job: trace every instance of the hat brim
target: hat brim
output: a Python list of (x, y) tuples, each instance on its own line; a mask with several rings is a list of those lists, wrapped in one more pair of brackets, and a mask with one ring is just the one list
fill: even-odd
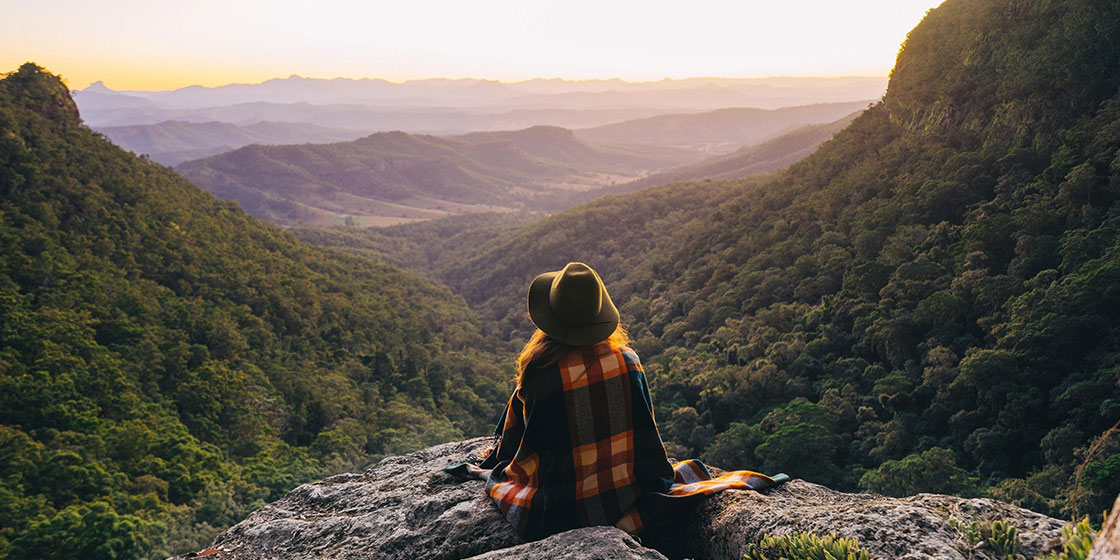
[(555, 314), (551, 307), (549, 298), (553, 279), (563, 271), (540, 274), (531, 283), (528, 294), (528, 309), (530, 318), (534, 324), (552, 338), (570, 346), (589, 346), (607, 339), (616, 329), (619, 323), (619, 313), (606, 290), (603, 290), (603, 299), (600, 311), (591, 323), (579, 325), (572, 325)]

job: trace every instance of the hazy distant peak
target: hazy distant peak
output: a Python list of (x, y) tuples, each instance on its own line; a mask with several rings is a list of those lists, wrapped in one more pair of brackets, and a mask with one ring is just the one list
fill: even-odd
[(543, 138), (548, 137), (553, 138), (574, 139), (575, 135), (573, 131), (567, 128), (550, 125), (536, 125), (534, 126), (511, 132), (514, 134), (521, 136), (539, 137)]
[(696, 91), (726, 91), (732, 89), (727, 86), (723, 86), (712, 82), (706, 82), (693, 89)]
[(360, 138), (354, 141), (355, 143), (362, 142), (377, 142), (381, 140), (388, 139), (400, 141), (401, 140), (410, 140), (417, 137), (421, 137), (422, 135), (406, 133), (400, 130), (392, 130), (390, 131), (379, 131)]
[(501, 81), (495, 80), (482, 79), (466, 87), (467, 89), (480, 91), (501, 90), (507, 89), (507, 85)]
[(117, 93), (114, 91), (107, 87), (103, 82), (99, 80), (91, 84), (86, 88), (80, 91), (88, 93)]
[[(186, 92), (191, 91), (210, 90), (217, 89), (214, 87), (199, 85), (190, 85), (192, 86), (187, 86), (173, 90), (173, 92)], [(229, 87), (227, 86), (217, 86), (220, 87)], [(234, 85), (233, 83), (229, 85)]]

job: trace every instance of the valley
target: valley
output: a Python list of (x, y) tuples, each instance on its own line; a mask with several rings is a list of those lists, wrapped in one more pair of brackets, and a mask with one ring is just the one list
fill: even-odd
[(683, 149), (587, 143), (576, 138), (570, 130), (543, 126), (517, 131), (475, 133), (454, 137), (438, 137), (397, 132), (377, 133), (349, 143), (272, 146), (250, 146), (208, 158), (181, 163), (175, 170), (220, 197), (236, 201), (252, 215), (284, 225), (327, 224), (343, 215), (352, 216), (354, 225), (384, 224), (388, 221), (411, 221), (479, 211), (540, 210), (540, 200), (572, 194), (634, 179), (654, 170), (697, 159), (701, 156)]
[[(904, 497), (927, 492), (1005, 502), (1068, 521), (1110, 508), (1120, 491), (1120, 79), (1120, 3), (1109, 1), (945, 0), (907, 33), (887, 78), (695, 78), (658, 80), (286, 78), (155, 91), (113, 90), (99, 82), (76, 92), (50, 70), (28, 62), (0, 78), (0, 558), (162, 558), (205, 549), (218, 533), (305, 483), (442, 443), (490, 435), (516, 384), (514, 358), (536, 329), (526, 314), (526, 287), (538, 274), (583, 261), (600, 273), (644, 366), (661, 439), (669, 456), (698, 458), (717, 467), (789, 473), (811, 502), (823, 489)], [(406, 493), (466, 495), (446, 479), (425, 478)], [(404, 480), (405, 459), (381, 463)], [(465, 455), (479, 440), (444, 448)], [(345, 539), (353, 511), (339, 515)], [(447, 511), (434, 500), (420, 508)]]
[[(1120, 249), (1117, 245), (1117, 74), (1106, 70), (1120, 61), (1120, 52), (1099, 38), (1120, 36), (1120, 14), (1112, 3), (1091, 1), (1035, 7), (1008, 15), (1004, 1), (945, 3), (913, 31), (901, 52), (885, 99), (847, 122), (808, 157), (773, 175), (720, 180), (721, 160), (679, 169), (681, 181), (594, 200), (530, 223), (434, 222), (359, 232), (296, 229), (300, 239), (393, 263), (443, 282), (496, 324), (496, 336), (521, 344), (533, 331), (523, 312), (525, 287), (535, 275), (575, 260), (589, 263), (602, 274), (644, 360), (670, 453), (700, 457), (715, 464), (756, 465), (775, 472), (796, 464), (802, 476), (834, 487), (905, 495), (922, 490), (989, 496), (1055, 515), (1108, 508), (1119, 489), (1111, 465), (1120, 449), (1112, 427), (1120, 416), (1120, 387), (1115, 368)], [(1072, 22), (1096, 22), (1071, 35)], [(674, 180), (670, 171), (649, 180)]]

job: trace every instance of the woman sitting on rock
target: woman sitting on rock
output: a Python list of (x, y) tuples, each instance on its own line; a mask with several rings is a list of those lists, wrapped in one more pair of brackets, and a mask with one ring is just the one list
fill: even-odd
[(487, 480), (486, 491), (522, 537), (532, 540), (581, 526), (614, 525), (635, 535), (672, 518), (673, 511), (685, 511), (705, 496), (730, 488), (764, 489), (778, 484), (775, 479), (749, 471), (734, 471), (712, 479), (704, 465), (695, 459), (670, 464), (657, 428), (646, 377), (624, 329), (619, 325), (619, 314), (597, 273), (584, 263), (570, 263), (561, 270), (540, 275), (530, 284), (528, 296), (529, 317), (538, 328), (517, 358), (518, 384), (499, 423), (500, 437), (495, 448), (479, 465), (463, 464), (447, 469), (456, 474)]

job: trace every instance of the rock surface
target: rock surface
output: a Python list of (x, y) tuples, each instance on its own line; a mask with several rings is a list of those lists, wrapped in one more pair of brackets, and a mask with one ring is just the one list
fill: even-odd
[(577, 529), (532, 542), (471, 557), (466, 560), (502, 560), (531, 558), (577, 560), (612, 560), (619, 559), (666, 560), (665, 556), (654, 550), (643, 547), (632, 537), (617, 528), (604, 526)]
[(1095, 541), (1090, 554), (1087, 560), (1120, 560), (1120, 496), (1118, 496), (1105, 524), (1102, 528), (1100, 533)]
[(318, 558), (326, 559), (459, 560), (524, 543), (485, 495), (482, 481), (459, 481), (442, 471), (445, 465), (462, 462), (471, 453), (485, 448), (491, 442), (489, 438), (440, 445), (403, 456), (385, 458), (362, 474), (343, 474), (298, 487), (283, 498), (264, 507), (217, 537), (210, 548), (218, 553), (206, 557), (212, 560), (287, 559)]
[(695, 544), (697, 557), (717, 559), (743, 558), (749, 544), (758, 541), (764, 535), (778, 535), (796, 532), (834, 533), (842, 537), (854, 538), (878, 559), (929, 559), (962, 560), (969, 558), (988, 558), (983, 548), (969, 552), (960, 548), (962, 533), (949, 523), (950, 517), (966, 523), (976, 520), (1004, 520), (1019, 528), (1023, 554), (1029, 559), (1041, 555), (1060, 534), (1062, 521), (991, 499), (968, 499), (936, 494), (921, 494), (906, 498), (893, 498), (870, 494), (846, 494), (800, 480), (795, 480), (764, 494), (749, 492), (726, 492), (706, 501), (698, 510), (688, 529), (689, 541)]
[[(482, 481), (461, 482), (441, 471), (444, 466), (458, 462), (490, 445), (487, 437), (436, 446), (404, 456), (386, 458), (362, 474), (343, 474), (299, 487), (217, 537), (210, 549), (196, 554), (212, 560), (302, 559), (473, 560), (569, 558), (582, 560), (665, 559), (663, 555), (613, 527), (584, 528), (525, 544), (483, 493)], [(832, 533), (857, 539), (879, 559), (941, 559), (992, 558), (983, 547), (969, 554), (961, 550), (962, 534), (949, 523), (951, 516), (966, 522), (976, 519), (1004, 519), (1019, 528), (1025, 557), (1033, 558), (1057, 541), (1063, 522), (997, 501), (926, 494), (900, 499), (874, 495), (840, 493), (812, 483), (796, 480), (764, 493), (737, 490), (725, 492), (700, 506), (684, 530), (693, 557), (714, 560), (741, 559), (748, 546), (766, 534), (778, 535), (796, 532)]]

